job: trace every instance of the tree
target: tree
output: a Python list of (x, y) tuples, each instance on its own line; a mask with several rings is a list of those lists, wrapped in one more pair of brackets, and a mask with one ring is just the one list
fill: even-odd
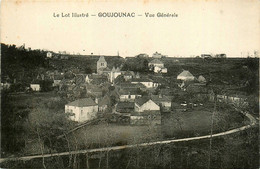
[(25, 145), (24, 138), (25, 137), (23, 137), (26, 132), (24, 125), (25, 122), (29, 112), (28, 111), (25, 107), (20, 107), (19, 105), (15, 104), (15, 100), (11, 96), (10, 97), (6, 91), (2, 91), (1, 108), (2, 108), (1, 113), (1, 151), (2, 155), (8, 154), (11, 153), (11, 154), (15, 153), (20, 152)]

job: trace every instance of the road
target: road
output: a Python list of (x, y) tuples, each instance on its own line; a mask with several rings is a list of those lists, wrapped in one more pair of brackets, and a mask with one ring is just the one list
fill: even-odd
[(248, 113), (243, 113), (245, 116), (249, 118), (250, 122), (250, 124), (234, 129), (219, 133), (211, 135), (206, 135), (202, 136), (185, 138), (159, 141), (145, 143), (129, 145), (117, 146), (101, 148), (91, 149), (74, 151), (57, 153), (40, 155), (27, 156), (21, 157), (1, 158), (0, 159), (0, 163), (2, 163), (8, 161), (25, 160), (25, 161), (33, 159), (42, 158), (52, 157), (57, 156), (63, 156), (75, 154), (83, 154), (97, 152), (103, 152), (116, 150), (120, 150), (129, 148), (140, 147), (145, 147), (153, 145), (166, 144), (179, 142), (183, 142), (197, 140), (207, 139), (213, 137), (218, 137), (227, 135), (243, 131), (252, 127), (257, 124), (257, 122), (255, 118), (251, 115)]

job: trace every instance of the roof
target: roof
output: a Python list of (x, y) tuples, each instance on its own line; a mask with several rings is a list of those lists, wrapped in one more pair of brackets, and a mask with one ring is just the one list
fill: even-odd
[(141, 95), (140, 91), (134, 88), (124, 88), (124, 89), (119, 91), (119, 94), (122, 95)]
[(126, 71), (125, 73), (124, 71), (124, 76), (134, 76), (134, 72), (132, 71)]
[(134, 111), (135, 107), (135, 103), (133, 102), (119, 102), (116, 107), (117, 112), (118, 111), (127, 113), (131, 111)]
[(105, 56), (100, 56), (99, 60), (97, 61), (100, 62), (106, 62), (105, 58), (103, 57)]
[(87, 84), (86, 89), (92, 92), (102, 92), (102, 88), (96, 85), (88, 85)]
[(167, 96), (153, 95), (151, 95), (151, 99), (155, 102), (171, 102), (171, 97)]
[(115, 68), (114, 66), (111, 71), (114, 72), (121, 72), (119, 67)]
[(134, 78), (130, 81), (133, 82), (153, 82), (153, 80), (146, 78)]
[(189, 71), (185, 70), (183, 72), (178, 75), (178, 76), (189, 77), (194, 77)]
[(98, 103), (99, 106), (105, 105), (109, 105), (110, 103), (110, 97), (107, 95), (103, 97)]
[(198, 78), (198, 81), (201, 82), (206, 82), (206, 80), (201, 74)]
[(154, 59), (148, 63), (157, 64), (163, 64), (163, 62), (162, 62), (158, 59)]
[(83, 107), (96, 106), (97, 104), (90, 98), (84, 98), (82, 99), (76, 100), (67, 104), (68, 105), (70, 106)]
[(140, 97), (142, 98), (137, 98), (135, 101), (135, 103), (139, 105), (140, 106), (141, 106), (145, 103), (151, 99), (148, 97)]

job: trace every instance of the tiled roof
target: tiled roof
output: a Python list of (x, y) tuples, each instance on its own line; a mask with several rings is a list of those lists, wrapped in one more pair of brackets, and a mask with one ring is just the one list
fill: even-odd
[(70, 106), (83, 107), (96, 106), (97, 104), (90, 98), (84, 98), (82, 99), (76, 100), (67, 104), (68, 105)]
[(125, 113), (133, 112), (135, 108), (135, 106), (134, 102), (119, 102), (116, 107), (116, 110), (120, 112)]
[(140, 97), (142, 98), (137, 98), (135, 101), (135, 103), (139, 105), (140, 106), (141, 106), (149, 100), (151, 99), (147, 97)]
[(183, 72), (178, 75), (179, 76), (190, 77), (194, 77), (189, 71), (185, 70)]

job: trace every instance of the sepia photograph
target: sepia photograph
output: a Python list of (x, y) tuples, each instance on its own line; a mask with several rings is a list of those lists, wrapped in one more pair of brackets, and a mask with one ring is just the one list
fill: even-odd
[(259, 61), (260, 39), (260, 0), (187, 0), (183, 1), (171, 0), (56, 0), (0, 0), (1, 81), (0, 164), (0, 168), (13, 169), (259, 169)]

